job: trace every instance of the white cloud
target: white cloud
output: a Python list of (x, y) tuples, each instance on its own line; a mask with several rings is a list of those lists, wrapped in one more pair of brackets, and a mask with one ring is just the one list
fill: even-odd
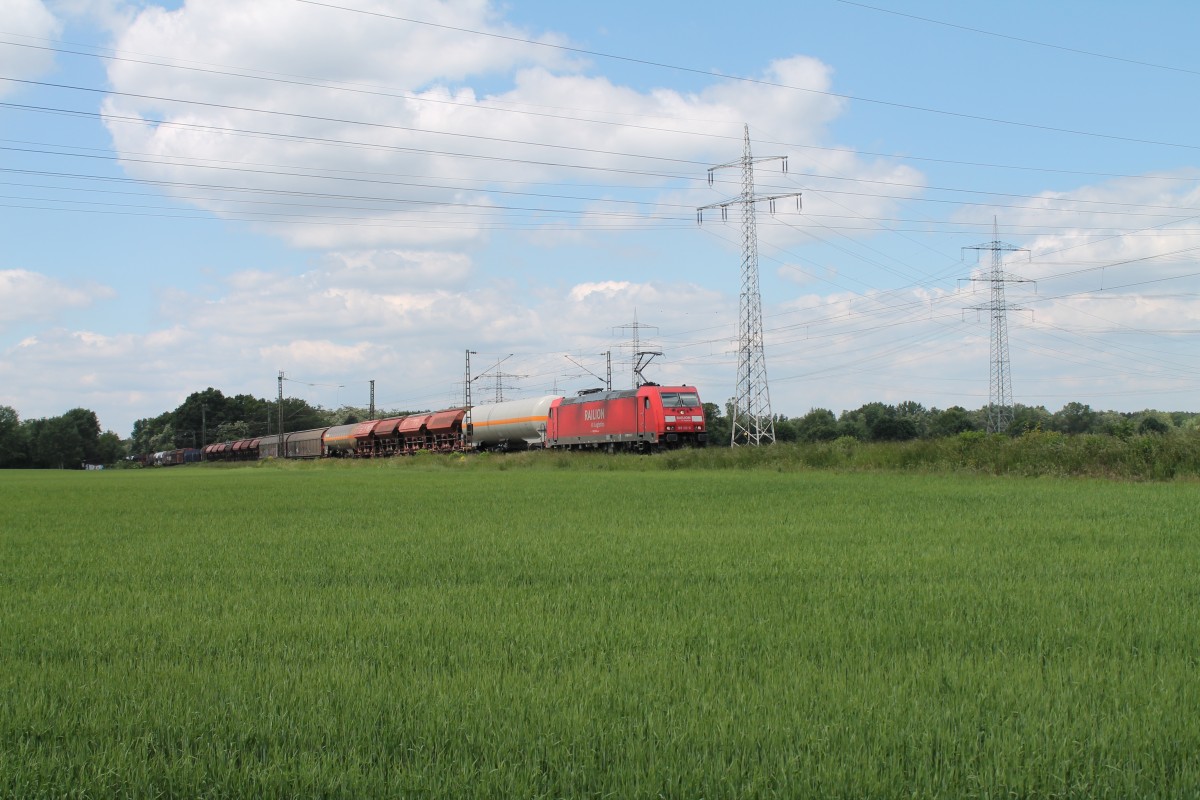
[(72, 311), (88, 307), (98, 300), (111, 298), (116, 294), (111, 288), (91, 283), (79, 285), (71, 285), (39, 273), (18, 269), (14, 270), (0, 270), (0, 297), (4, 298), (0, 306), (0, 330), (17, 323), (58, 319), (68, 316)]
[[(121, 51), (168, 54), (179, 63), (215, 65), (218, 72), (269, 74), (283, 82), (114, 61), (109, 78), (118, 91), (216, 104), (199, 106), (113, 95), (104, 100), (109, 130), (119, 151), (169, 159), (172, 164), (124, 160), (125, 171), (139, 178), (221, 185), (187, 201), (230, 218), (246, 219), (297, 247), (331, 249), (444, 249), (481, 244), (497, 229), (549, 230), (553, 235), (530, 241), (558, 245), (571, 230), (619, 229), (657, 217), (692, 218), (691, 208), (737, 190), (737, 174), (715, 189), (680, 191), (680, 171), (700, 185), (704, 174), (689, 162), (725, 163), (741, 153), (742, 122), (747, 119), (758, 137), (820, 142), (845, 102), (824, 93), (831, 88), (832, 69), (815, 59), (800, 55), (774, 61), (762, 72), (764, 80), (818, 92), (718, 79), (701, 91), (687, 94), (666, 88), (639, 91), (581, 71), (581, 66), (561, 51), (359, 14), (266, 0), (249, 5), (233, 0), (212, 0), (171, 10), (145, 9), (116, 42)], [(362, 9), (553, 43), (561, 38), (517, 30), (503, 22), (494, 4), (480, 1), (454, 4), (368, 3)], [(917, 171), (882, 161), (866, 164), (849, 151), (833, 154), (810, 150), (791, 156), (797, 172), (872, 177), (921, 184)], [(871, 214), (895, 201), (880, 200), (862, 212)], [(805, 178), (807, 188), (817, 193), (823, 182)], [(146, 120), (148, 124), (130, 124), (119, 117)]]
[[(1006, 255), (1005, 271), (1035, 284), (1012, 284), (1006, 289), (1013, 302), (1031, 308), (1033, 322), (1048, 329), (1061, 328), (1084, 334), (1101, 331), (1169, 331), (1196, 327), (1200, 310), (1195, 298), (1200, 286), (1200, 215), (1192, 211), (1200, 205), (1200, 170), (1185, 171), (1119, 179), (1066, 192), (1045, 192), (1022, 209), (1012, 209), (1001, 221), (1001, 238), (1030, 252)], [(985, 257), (976, 273), (982, 276), (988, 264)], [(1021, 231), (1038, 232), (1022, 241)], [(1005, 227), (1016, 232), (1012, 237), (1003, 233)], [(968, 219), (966, 211), (958, 219)]]
[[(45, 48), (45, 40), (57, 38), (62, 28), (61, 23), (41, 0), (5, 0), (3, 11), (3, 27), (6, 33), (15, 36), (17, 42), (0, 48), (0, 74), (11, 78), (31, 80), (39, 77), (52, 69), (54, 62), (53, 54)], [(20, 91), (21, 84), (0, 80), (0, 97)]]
[[(660, 332), (712, 324), (727, 303), (721, 295), (692, 285), (613, 282), (522, 292), (506, 282), (448, 290), (367, 289), (346, 286), (344, 280), (357, 278), (352, 267), (308, 272), (298, 280), (253, 271), (228, 277), (220, 295), (206, 300), (177, 293), (163, 300), (168, 307), (195, 309), (175, 325), (143, 333), (104, 334), (88, 330), (46, 329), (9, 348), (0, 362), (0, 403), (14, 405), (25, 417), (62, 413), (52, 405), (66, 379), (72, 386), (72, 404), (96, 409), (104, 425), (128, 434), (134, 419), (174, 408), (189, 393), (212, 384), (227, 392), (274, 396), (273, 380), (279, 369), (298, 380), (345, 387), (338, 391), (289, 385), (288, 391), (328, 406), (343, 402), (362, 402), (362, 384), (378, 378), (380, 401), (411, 408), (447, 406), (459, 398), (465, 348), (485, 353), (515, 353), (508, 373), (521, 376), (510, 394), (595, 385), (592, 377), (568, 377), (579, 371), (563, 354), (588, 354), (594, 369), (603, 371), (594, 354), (613, 349), (617, 385), (625, 385), (621, 331), (613, 331), (613, 320), (631, 320), (635, 312), (649, 327), (641, 333), (645, 344), (667, 352), (648, 373), (660, 380), (699, 381), (700, 370), (688, 363), (696, 351), (661, 340)], [(374, 254), (358, 254), (369, 262)]]
[(626, 281), (606, 281), (604, 282), (579, 284), (572, 288), (568, 295), (570, 301), (579, 302), (586, 300), (589, 295), (599, 293), (608, 298), (630, 288), (630, 283)]
[(262, 359), (267, 362), (294, 364), (303, 364), (305, 369), (314, 372), (327, 372), (359, 369), (380, 358), (384, 349), (366, 342), (361, 342), (350, 345), (340, 345), (327, 340), (318, 341), (308, 340), (295, 340), (282, 345), (261, 348), (259, 352)]
[(105, 31), (114, 32), (122, 30), (128, 26), (140, 11), (154, 0), (52, 0), (51, 4), (58, 15), (64, 20), (95, 24)]
[(327, 275), (341, 286), (380, 291), (451, 286), (461, 286), (471, 277), (473, 267), (471, 258), (463, 253), (410, 250), (384, 249), (380, 250), (330, 252), (324, 257), (323, 262)]
[[(626, 386), (632, 330), (619, 325), (639, 320), (641, 349), (662, 351), (646, 371), (650, 380), (696, 384), (705, 400), (722, 404), (732, 392), (736, 357), (731, 296), (686, 283), (592, 281), (522, 292), (511, 282), (407, 292), (377, 291), (342, 284), (354, 271), (315, 270), (294, 281), (263, 273), (236, 274), (224, 282), (222, 293), (200, 305), (199, 298), (173, 297), (167, 302), (197, 309), (177, 325), (137, 335), (48, 328), (7, 349), (0, 363), (0, 403), (15, 406), (25, 417), (57, 414), (64, 379), (73, 386), (71, 403), (95, 409), (104, 425), (127, 434), (134, 419), (174, 408), (189, 393), (211, 385), (227, 393), (273, 397), (278, 369), (297, 381), (285, 390), (317, 404), (365, 403), (365, 381), (375, 378), (381, 407), (440, 408), (460, 401), (464, 349), (474, 349), (476, 375), (511, 352), (503, 367), (507, 396), (595, 387), (605, 368), (602, 352), (612, 350), (615, 386)], [(959, 293), (924, 290), (803, 295), (787, 305), (766, 308), (767, 362), (775, 411), (797, 416), (818, 405), (839, 412), (876, 400), (979, 407), (987, 403), (988, 318), (961, 311), (980, 300), (965, 289)], [(1098, 343), (1062, 345), (1039, 311), (1036, 322), (1015, 313), (1010, 319), (1014, 389), (1017, 401), (1058, 407), (1103, 385), (1116, 400), (1092, 403), (1098, 407), (1121, 407), (1121, 391), (1138, 392), (1130, 402), (1168, 407), (1180, 380), (1167, 351), (1142, 352), (1145, 363), (1132, 370), (1127, 354)], [(493, 382), (483, 378), (476, 384), (476, 399), (490, 400)], [(1139, 399), (1160, 390), (1156, 400)]]
[(152, 416), (171, 406), (148, 406), (157, 410), (140, 414), (137, 410), (167, 399), (183, 381), (197, 377), (187, 361), (179, 358), (188, 350), (184, 342), (197, 349), (203, 349), (203, 342), (178, 328), (144, 335), (125, 334), (109, 335), (58, 327), (46, 329), (6, 350), (0, 360), (0, 404), (12, 405), (26, 418), (58, 415), (72, 407), (83, 406), (96, 411), (103, 426), (128, 435), (134, 416)]

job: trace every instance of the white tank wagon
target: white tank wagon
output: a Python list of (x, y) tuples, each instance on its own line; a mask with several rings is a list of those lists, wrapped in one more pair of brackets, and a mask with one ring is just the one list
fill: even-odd
[(471, 432), (469, 438), (472, 445), (480, 449), (517, 450), (544, 447), (547, 418), (551, 404), (561, 396), (549, 395), (542, 397), (509, 401), (489, 405), (475, 406), (471, 411)]

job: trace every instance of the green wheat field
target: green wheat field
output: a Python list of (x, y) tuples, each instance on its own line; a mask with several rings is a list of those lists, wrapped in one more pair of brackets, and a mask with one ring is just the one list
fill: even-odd
[(943, 798), (1195, 797), (1200, 793), (1200, 487), (1194, 482), (1136, 483), (1079, 478), (654, 468), (651, 459), (481, 459), (82, 472), (0, 472), (0, 797), (68, 797)]

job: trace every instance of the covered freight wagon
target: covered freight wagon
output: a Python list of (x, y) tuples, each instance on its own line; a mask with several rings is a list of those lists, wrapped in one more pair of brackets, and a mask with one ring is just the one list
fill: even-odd
[(322, 454), (322, 440), (327, 428), (320, 428), (311, 430), (295, 432), (286, 435), (286, 458), (319, 458)]
[(400, 441), (400, 452), (412, 452), (425, 448), (427, 438), (426, 423), (432, 414), (418, 414), (403, 418), (397, 429), (397, 435)]
[(379, 421), (375, 424), (371, 433), (371, 446), (372, 454), (376, 456), (389, 456), (398, 453), (401, 448), (401, 442), (398, 430), (405, 417), (394, 417)]
[(374, 430), (381, 424), (381, 420), (369, 420), (355, 425), (351, 435), (355, 439), (354, 454), (359, 457), (369, 457), (375, 454), (374, 449)]
[[(284, 437), (278, 434), (272, 434), (259, 440), (258, 456), (260, 459), (275, 458), (281, 457), (281, 445)], [(286, 454), (285, 446), (282, 450)]]
[(442, 411), (432, 414), (426, 422), (426, 430), (429, 444), (434, 450), (445, 451), (461, 449), (463, 444), (462, 431), (465, 409), (459, 408)]

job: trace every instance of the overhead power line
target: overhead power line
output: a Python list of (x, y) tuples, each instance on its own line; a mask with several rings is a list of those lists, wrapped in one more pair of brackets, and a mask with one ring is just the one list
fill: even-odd
[(1133, 143), (1194, 150), (1200, 149), (1200, 145), (1152, 140), (1050, 126), (903, 103), (791, 85), (764, 79), (733, 75), (715, 70), (701, 69), (546, 42), (516, 36), (449, 25), (311, 0), (293, 0), (299, 3), (458, 32), (624, 62), (746, 83), (796, 91), (882, 106), (989, 123), (1057, 133)]
[(1200, 71), (1166, 65), (1054, 44), (963, 25), (870, 5), (850, 0), (836, 0), (843, 4), (882, 13), (955, 29), (1064, 52), (1139, 66), (1200, 76)]
[[(329, 170), (322, 173), (281, 172), (311, 168), (296, 165), (233, 161), (183, 156), (167, 156), (147, 157), (143, 154), (128, 152), (68, 152), (44, 149), (56, 145), (43, 145), (39, 147), (16, 147), (0, 144), (0, 150), (67, 157), (99, 159), (201, 169), (223, 170), (289, 176), (455, 190), (472, 190), (476, 188), (458, 185), (414, 183), (390, 180), (398, 175), (386, 173), (345, 170)], [(1195, 211), (1193, 206), (1171, 205), (1073, 198), (1065, 195), (1056, 197), (871, 179), (811, 172), (797, 173), (797, 175), (822, 180), (934, 191), (1088, 206), (1113, 207), (1125, 209), (1114, 213), (1125, 215), (1134, 213), (1128, 209), (1176, 211)], [(474, 179), (480, 183), (486, 183), (490, 193), (546, 197), (621, 204), (643, 203), (648, 201), (559, 195), (489, 188), (496, 182)], [(822, 194), (846, 194), (934, 202), (937, 198), (927, 198), (851, 193), (805, 185), (806, 191)], [(697, 180), (684, 175), (638, 172), (637, 175), (692, 182)], [(1076, 212), (1082, 209), (1049, 207), (1044, 206), (1007, 206), (1028, 208), (1034, 207), (1047, 212)], [(653, 201), (654, 205), (684, 209), (693, 206)], [(616, 155), (612, 152), (579, 148), (593, 154)], [(556, 164), (563, 168), (588, 168), (577, 164)], [(404, 148), (411, 151), (444, 154), (439, 151), (427, 151), (416, 148)], [(621, 154), (639, 158), (658, 158), (637, 154)], [(623, 175), (623, 170), (614, 168), (602, 168)], [(658, 187), (627, 186), (623, 188), (651, 189)], [(340, 143), (344, 141), (326, 139), (325, 142)], [(1104, 213), (1089, 208), (1086, 213)], [(524, 163), (546, 163), (519, 160)], [(376, 177), (356, 177), (369, 174)], [(475, 157), (470, 154), (461, 154), (465, 157)]]
[(643, 159), (691, 165), (697, 165), (703, 162), (669, 157), (615, 152), (577, 146), (511, 139), (450, 131), (445, 131), (369, 121), (231, 105), (205, 101), (120, 91), (99, 88), (15, 78), (0, 76), (4, 80), (38, 86), (137, 99), (213, 108), (320, 122), (328, 122), (363, 127), (460, 138), (493, 143), (518, 145)]
[(678, 174), (617, 167), (567, 163), (555, 161), (452, 151), (306, 135), (172, 121), (156, 121), (114, 114), (7, 103), (0, 103), (0, 108), (11, 108), (39, 113), (61, 114), (78, 117), (89, 117), (145, 126), (179, 128), (187, 130), (208, 131), (269, 140), (307, 142), (340, 147), (449, 157), (469, 160), (533, 166), (570, 169), (598, 173), (606, 173), (676, 180), (693, 180), (694, 178)]
[[(470, 103), (425, 95), (384, 87), (367, 87), (330, 81), (314, 77), (272, 73), (259, 74), (230, 67), (199, 66), (138, 58), (109, 53), (0, 41), (0, 45), (38, 49), (51, 52), (226, 76), (399, 99), (408, 101), (585, 123), (714, 139), (737, 140), (736, 136), (691, 129), (667, 128), (630, 123), (626, 121), (598, 119), (528, 110), (532, 108), (549, 108), (562, 111), (690, 122), (708, 122), (685, 118), (616, 112), (610, 110), (567, 108), (534, 104), (503, 104), (491, 99)], [(887, 158), (899, 161), (912, 161), (1007, 170), (1083, 176), (1181, 182), (1193, 182), (1195, 178), (1163, 175), (1143, 175), (961, 160), (837, 147), (765, 139), (762, 143), (792, 148)], [(878, 9), (887, 13), (900, 13)]]
[[(261, 74), (232, 68), (186, 65), (163, 60), (153, 60), (100, 52), (90, 52), (59, 47), (0, 41), (0, 45), (127, 63), (181, 70), (225, 77), (234, 77), (310, 88), (314, 88), (435, 105), (465, 108), (482, 111), (515, 114), (533, 117), (616, 127), (722, 140), (738, 140), (735, 136), (694, 129), (665, 128), (631, 123), (625, 120), (597, 119), (531, 110), (527, 107), (520, 108), (489, 99), (477, 102), (466, 102), (382, 87), (368, 87), (304, 76), (288, 76), (275, 73)], [(572, 110), (582, 113), (615, 113), (608, 111), (547, 107), (565, 111)], [(652, 115), (635, 115), (642, 118), (659, 119), (676, 119), (671, 117), (656, 117)], [(544, 106), (530, 104), (534, 108), (548, 108)]]
[[(78, 158), (97, 159), (130, 163), (141, 163), (165, 166), (233, 172), (254, 175), (335, 181), (424, 189), (451, 191), (485, 191), (490, 194), (545, 198), (617, 205), (650, 206), (691, 210), (691, 206), (654, 201), (507, 190), (490, 187), (485, 188), (469, 187), (449, 184), (422, 183), (394, 180), (381, 177), (364, 177), (360, 175), (342, 175), (323, 173), (284, 171), (290, 169), (301, 169), (297, 166), (283, 165), (253, 165), (229, 166), (230, 161), (219, 164), (190, 163), (159, 158), (136, 158), (129, 154), (100, 155), (91, 153), (79, 153), (59, 152), (30, 148), (0, 146), (0, 151), (10, 151)], [(394, 202), (415, 202), (388, 198), (377, 198)], [(264, 169), (272, 166), (278, 169)]]

